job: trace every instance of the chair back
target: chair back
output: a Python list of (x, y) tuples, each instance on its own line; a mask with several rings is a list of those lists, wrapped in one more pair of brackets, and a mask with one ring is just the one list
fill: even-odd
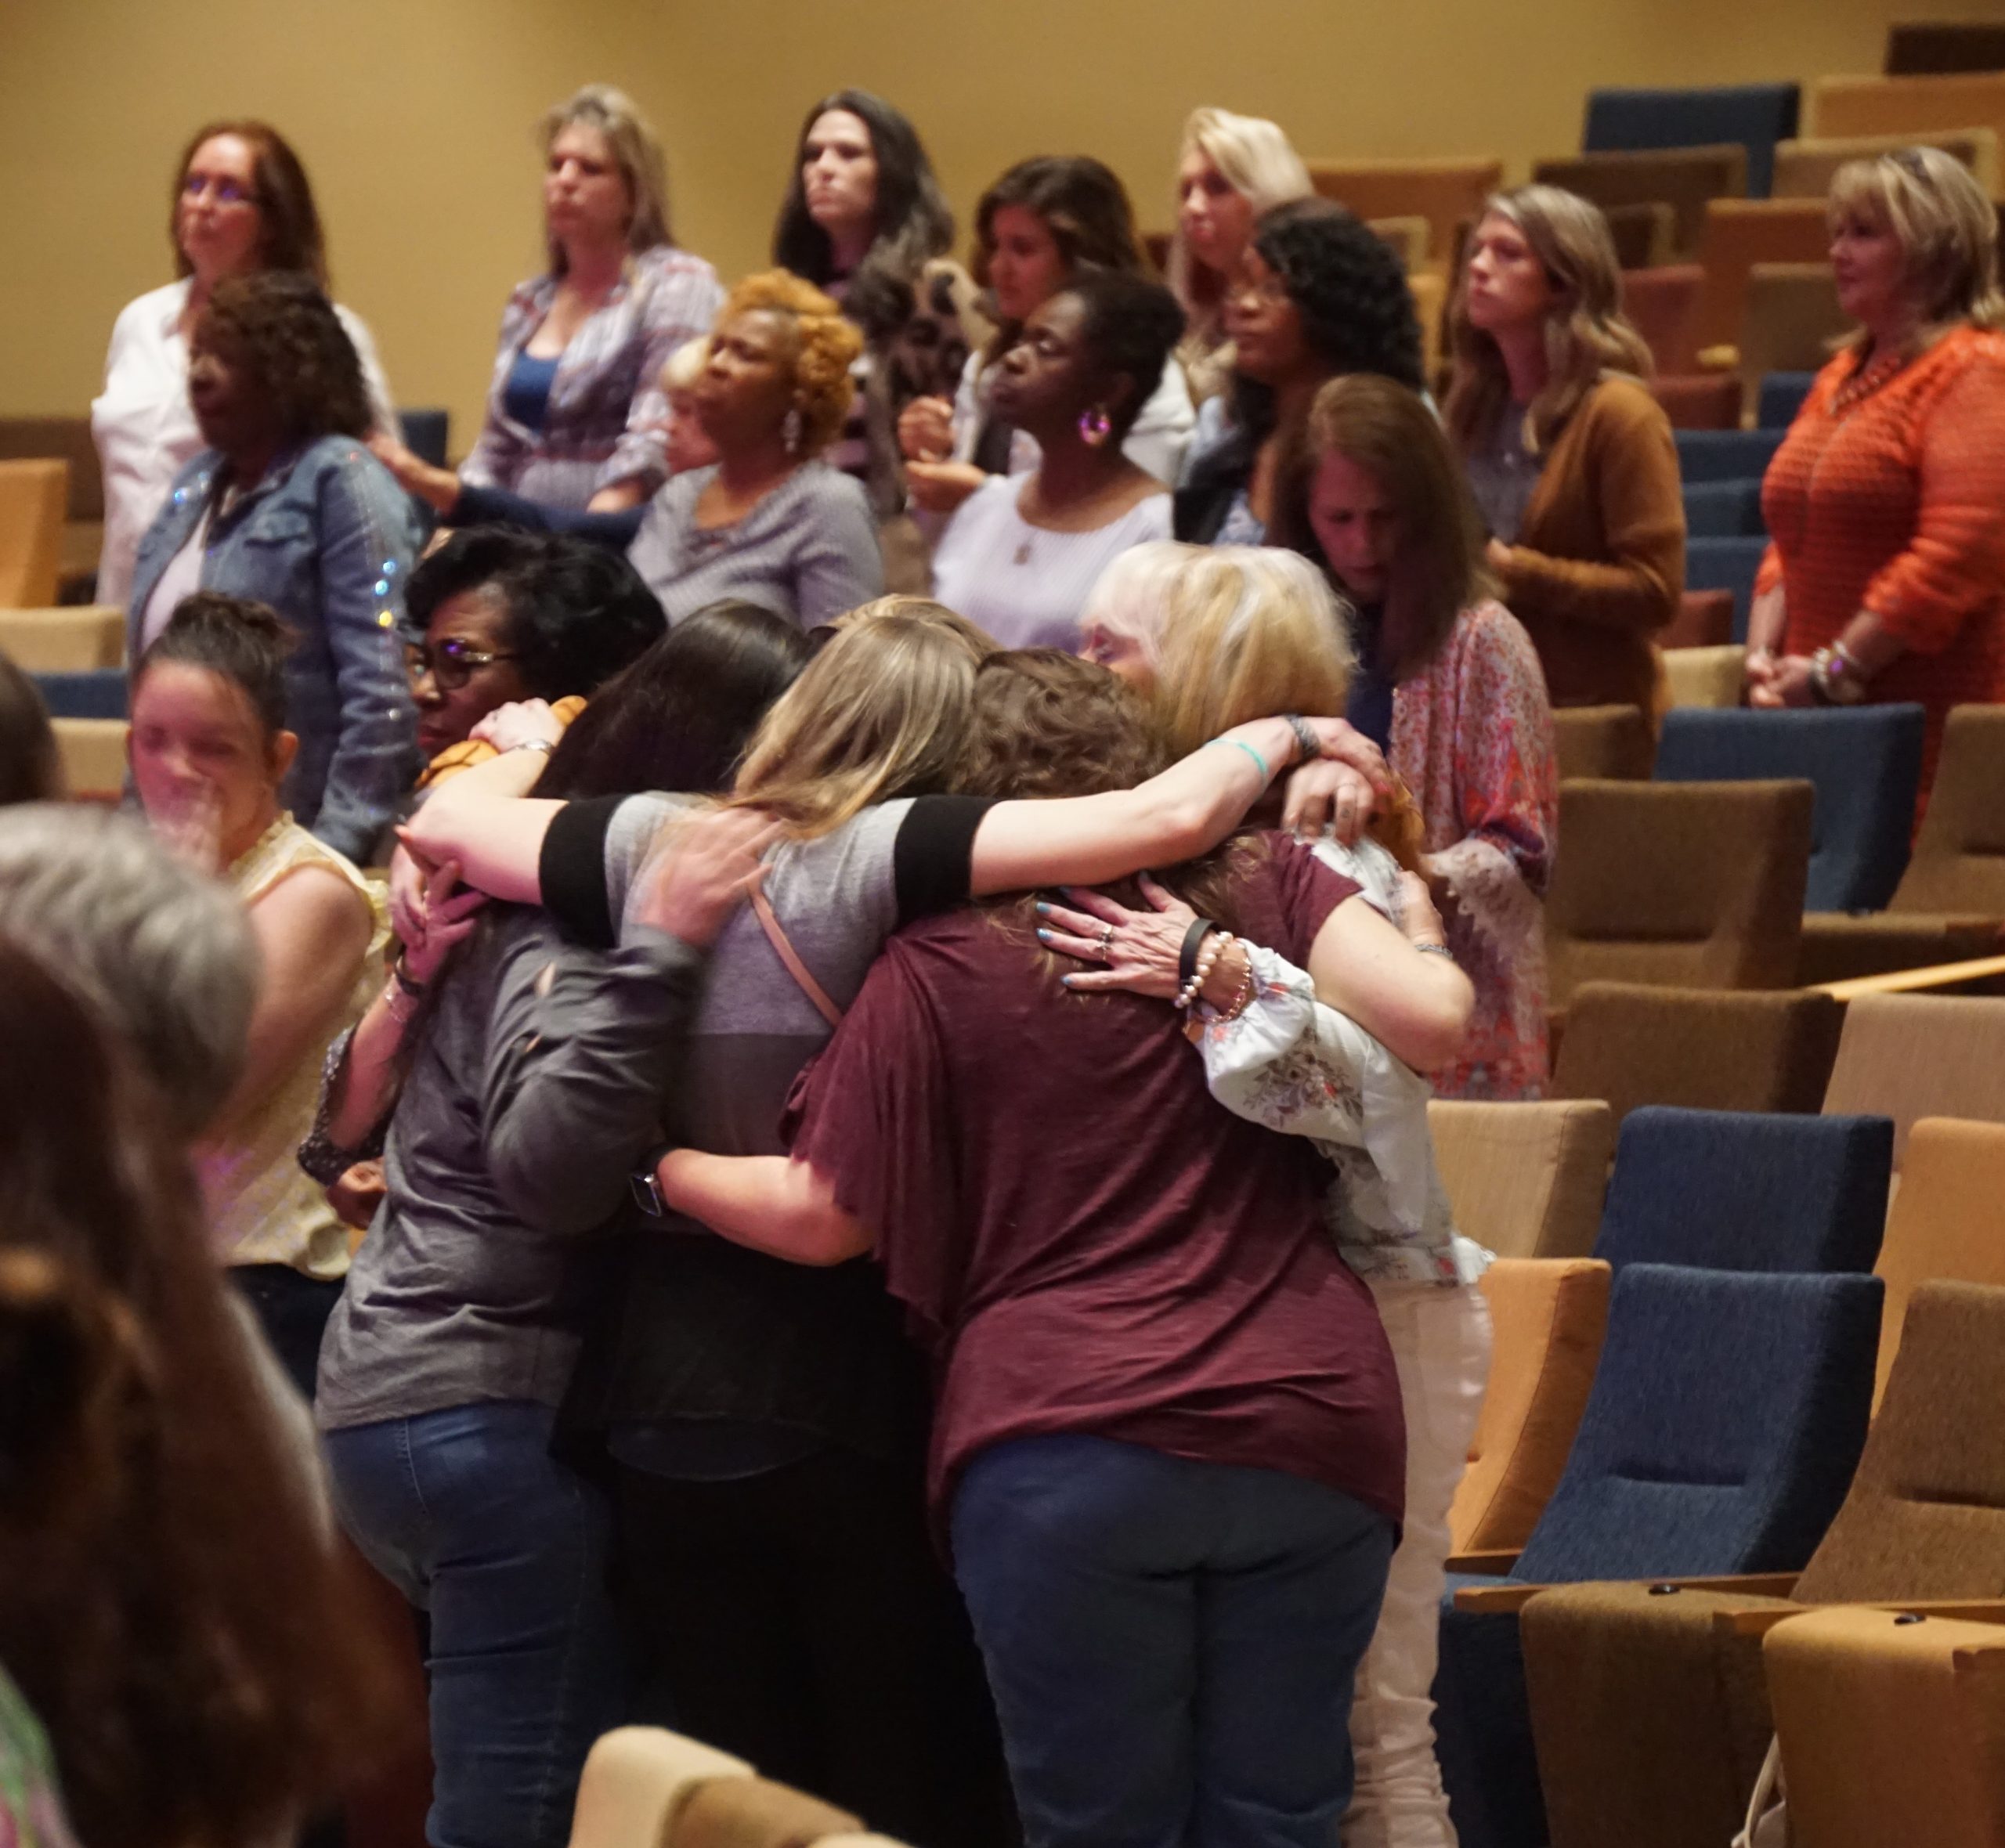
[(1504, 167), (1501, 157), (1482, 157), (1404, 160), (1310, 161), (1306, 163), (1312, 185), (1318, 195), (1336, 200), (1364, 220), (1420, 216), (1429, 228), (1426, 262), (1444, 266), (1452, 254), (1458, 225), (1479, 213), (1484, 200), (1502, 186)]
[(1662, 653), (1667, 695), (1670, 709), (1735, 709), (1739, 706), (1744, 692), (1746, 651), (1743, 645), (1729, 643), (1721, 645), (1667, 648)]
[(2005, 24), (1974, 21), (1894, 24), (1889, 26), (1883, 69), (1888, 76), (2005, 71)]
[(1747, 640), (1755, 580), (1769, 543), (1765, 536), (1688, 539), (1685, 558), (1685, 586), (1693, 590), (1725, 590), (1732, 597), (1734, 613), (1731, 639), (1739, 643)]
[(1888, 908), (1902, 912), (1966, 913), (2005, 918), (2005, 705), (1953, 706), (1949, 713), (1927, 809), (1914, 840), (1913, 854)]
[(1814, 911), (1877, 911), (1888, 904), (1906, 864), (1922, 755), (1924, 714), (1919, 705), (1891, 704), (1801, 711), (1753, 710), (1671, 711), (1664, 715), (1655, 771), (1659, 781), (1682, 782), (1799, 777), (1811, 781), (1815, 792), (1804, 906)]
[(125, 612), (113, 606), (74, 606), (0, 611), (0, 651), (28, 673), (59, 671), (74, 672), (121, 668), (125, 659)]
[(1762, 482), (1750, 478), (1728, 482), (1693, 483), (1685, 486), (1682, 494), (1688, 538), (1761, 537), (1765, 532), (1761, 501)]
[(1822, 199), (1715, 199), (1707, 204), (1700, 257), (1707, 279), (1695, 317), (1696, 336), (1702, 352), (1711, 347), (1737, 345), (1745, 323), (1750, 273), (1756, 265), (1826, 262), (1831, 243), (1825, 204)]
[(127, 736), (129, 727), (124, 719), (55, 717), (52, 721), (67, 791), (72, 798), (111, 803), (121, 799), (128, 771)]
[(64, 514), (65, 522), (79, 523), (102, 522), (104, 509), (100, 464), (88, 417), (0, 417), (0, 460), (61, 459), (68, 464)]
[(1743, 315), (1737, 342), (1739, 375), (1750, 399), (1758, 395), (1764, 377), (1776, 372), (1815, 372), (1830, 359), (1838, 342), (1855, 328), (1838, 304), (1833, 272), (1826, 261), (1755, 264), (1749, 273)]
[(1545, 902), (1550, 991), (1554, 1006), (1564, 1008), (1575, 988), (1591, 980), (1624, 980), (1683, 987), (1775, 988), (1794, 981), (1808, 857), (1813, 792), (1808, 781), (1682, 783), (1575, 781), (1561, 784), (1560, 854)]
[(1429, 1123), (1440, 1173), (1458, 1230), (1499, 1257), (1547, 1258), (1584, 1257), (1596, 1237), (1614, 1143), (1614, 1122), (1606, 1103), (1591, 1099), (1498, 1102), (1435, 1099), (1429, 1105)]
[(1913, 137), (1938, 131), (1987, 128), (2005, 140), (2005, 71), (1886, 77), (1832, 75), (1818, 78), (1812, 86), (1810, 134), (1819, 139), (1868, 135)]
[(1760, 429), (1731, 431), (1682, 433), (1675, 439), (1682, 483), (1762, 478), (1785, 433), (1783, 430)]
[(1604, 210), (1649, 203), (1665, 202), (1672, 209), (1672, 261), (1689, 262), (1697, 251), (1707, 200), (1717, 197), (1744, 197), (1747, 192), (1748, 150), (1736, 141), (1708, 146), (1607, 150), (1537, 161), (1531, 168), (1534, 182), (1556, 186), (1589, 200)]
[(1653, 148), (1711, 148), (1728, 142), (1742, 145), (1747, 154), (1747, 191), (1754, 197), (1765, 197), (1770, 189), (1774, 145), (1797, 132), (1800, 89), (1794, 83), (1770, 83), (1690, 88), (1601, 88), (1589, 92), (1581, 146), (1585, 151)]
[(2005, 1122), (2005, 998), (1895, 994), (1862, 996), (1849, 1003), (1823, 1108), (1830, 1114), (1884, 1114), (1895, 1123), (1895, 1166), (1902, 1168), (1909, 1132), (1923, 1117), (1950, 1117), (1992, 1123)]
[(0, 609), (41, 608), (53, 605), (56, 601), (68, 479), (68, 464), (58, 459), (0, 460)]
[(1696, 314), (1706, 277), (1703, 270), (1694, 262), (1624, 271), (1620, 282), (1622, 309), (1649, 346), (1658, 374), (1674, 376), (1690, 374), (1696, 365)]
[(1794, 1571), (1805, 1565), (1844, 1499), (1866, 1435), (1883, 1289), (1878, 1278), (1855, 1274), (1782, 1275), (1631, 1264), (1614, 1281), (1601, 1362), (1566, 1467), (1512, 1576), (1541, 1583)]
[(1655, 746), (1649, 717), (1638, 706), (1618, 705), (1556, 708), (1553, 715), (1557, 765), (1561, 778), (1640, 780), (1649, 777)]
[(1870, 158), (1916, 145), (1938, 147), (1968, 166), (1989, 196), (1997, 196), (2000, 172), (1998, 132), (1989, 127), (1909, 133), (1795, 140), (1778, 145), (1774, 196), (1825, 198), (1838, 168), (1854, 160)]
[(1891, 1172), (1893, 1127), (1888, 1119), (1776, 1114), (1646, 1106), (1624, 1118), (1595, 1254), (1618, 1272), (1638, 1261), (1723, 1270), (1808, 1273), (1871, 1271), (1881, 1245)]

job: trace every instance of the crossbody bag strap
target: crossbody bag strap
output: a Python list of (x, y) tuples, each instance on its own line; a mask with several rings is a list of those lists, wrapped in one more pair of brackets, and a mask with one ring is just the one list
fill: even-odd
[(810, 1001), (832, 1027), (840, 1026), (844, 1013), (824, 990), (792, 945), (764, 892), (755, 886), (750, 901), (758, 921), (780, 961)]

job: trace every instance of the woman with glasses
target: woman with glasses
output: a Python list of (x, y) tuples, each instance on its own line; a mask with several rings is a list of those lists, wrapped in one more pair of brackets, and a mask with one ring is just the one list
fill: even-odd
[[(190, 334), (219, 280), (263, 269), (299, 270), (331, 291), (321, 222), (305, 168), (290, 145), (269, 125), (247, 120), (213, 122), (193, 136), (177, 168), (168, 226), (178, 279), (128, 303), (114, 324), (103, 391), (92, 405), (92, 424), (103, 481), (105, 531), (95, 595), (99, 604), (122, 606), (128, 599), (139, 541), (161, 507), (173, 478), (204, 446), (187, 393)], [(372, 430), (388, 435), (398, 430), (392, 402), (368, 328), (350, 310), (335, 309), (362, 364)]]

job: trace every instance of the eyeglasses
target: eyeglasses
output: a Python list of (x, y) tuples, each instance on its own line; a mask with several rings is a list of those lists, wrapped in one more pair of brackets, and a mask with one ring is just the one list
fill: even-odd
[(205, 192), (212, 195), (218, 205), (259, 203), (255, 189), (230, 178), (216, 178), (192, 172), (185, 176), (181, 189), (182, 197), (192, 200), (200, 198)]
[(449, 638), (434, 648), (421, 644), (407, 644), (405, 651), (407, 674), (414, 683), (429, 673), (442, 691), (453, 691), (464, 688), (475, 670), (518, 658), (515, 654), (480, 650), (464, 641)]

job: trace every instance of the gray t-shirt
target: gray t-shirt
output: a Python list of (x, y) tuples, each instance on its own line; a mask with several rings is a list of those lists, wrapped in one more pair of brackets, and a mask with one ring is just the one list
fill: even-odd
[(1524, 441), (1525, 406), (1507, 403), (1486, 439), (1466, 457), (1465, 471), (1475, 500), (1490, 535), (1507, 545), (1518, 543), (1526, 507), (1542, 473), (1543, 459), (1527, 450)]

